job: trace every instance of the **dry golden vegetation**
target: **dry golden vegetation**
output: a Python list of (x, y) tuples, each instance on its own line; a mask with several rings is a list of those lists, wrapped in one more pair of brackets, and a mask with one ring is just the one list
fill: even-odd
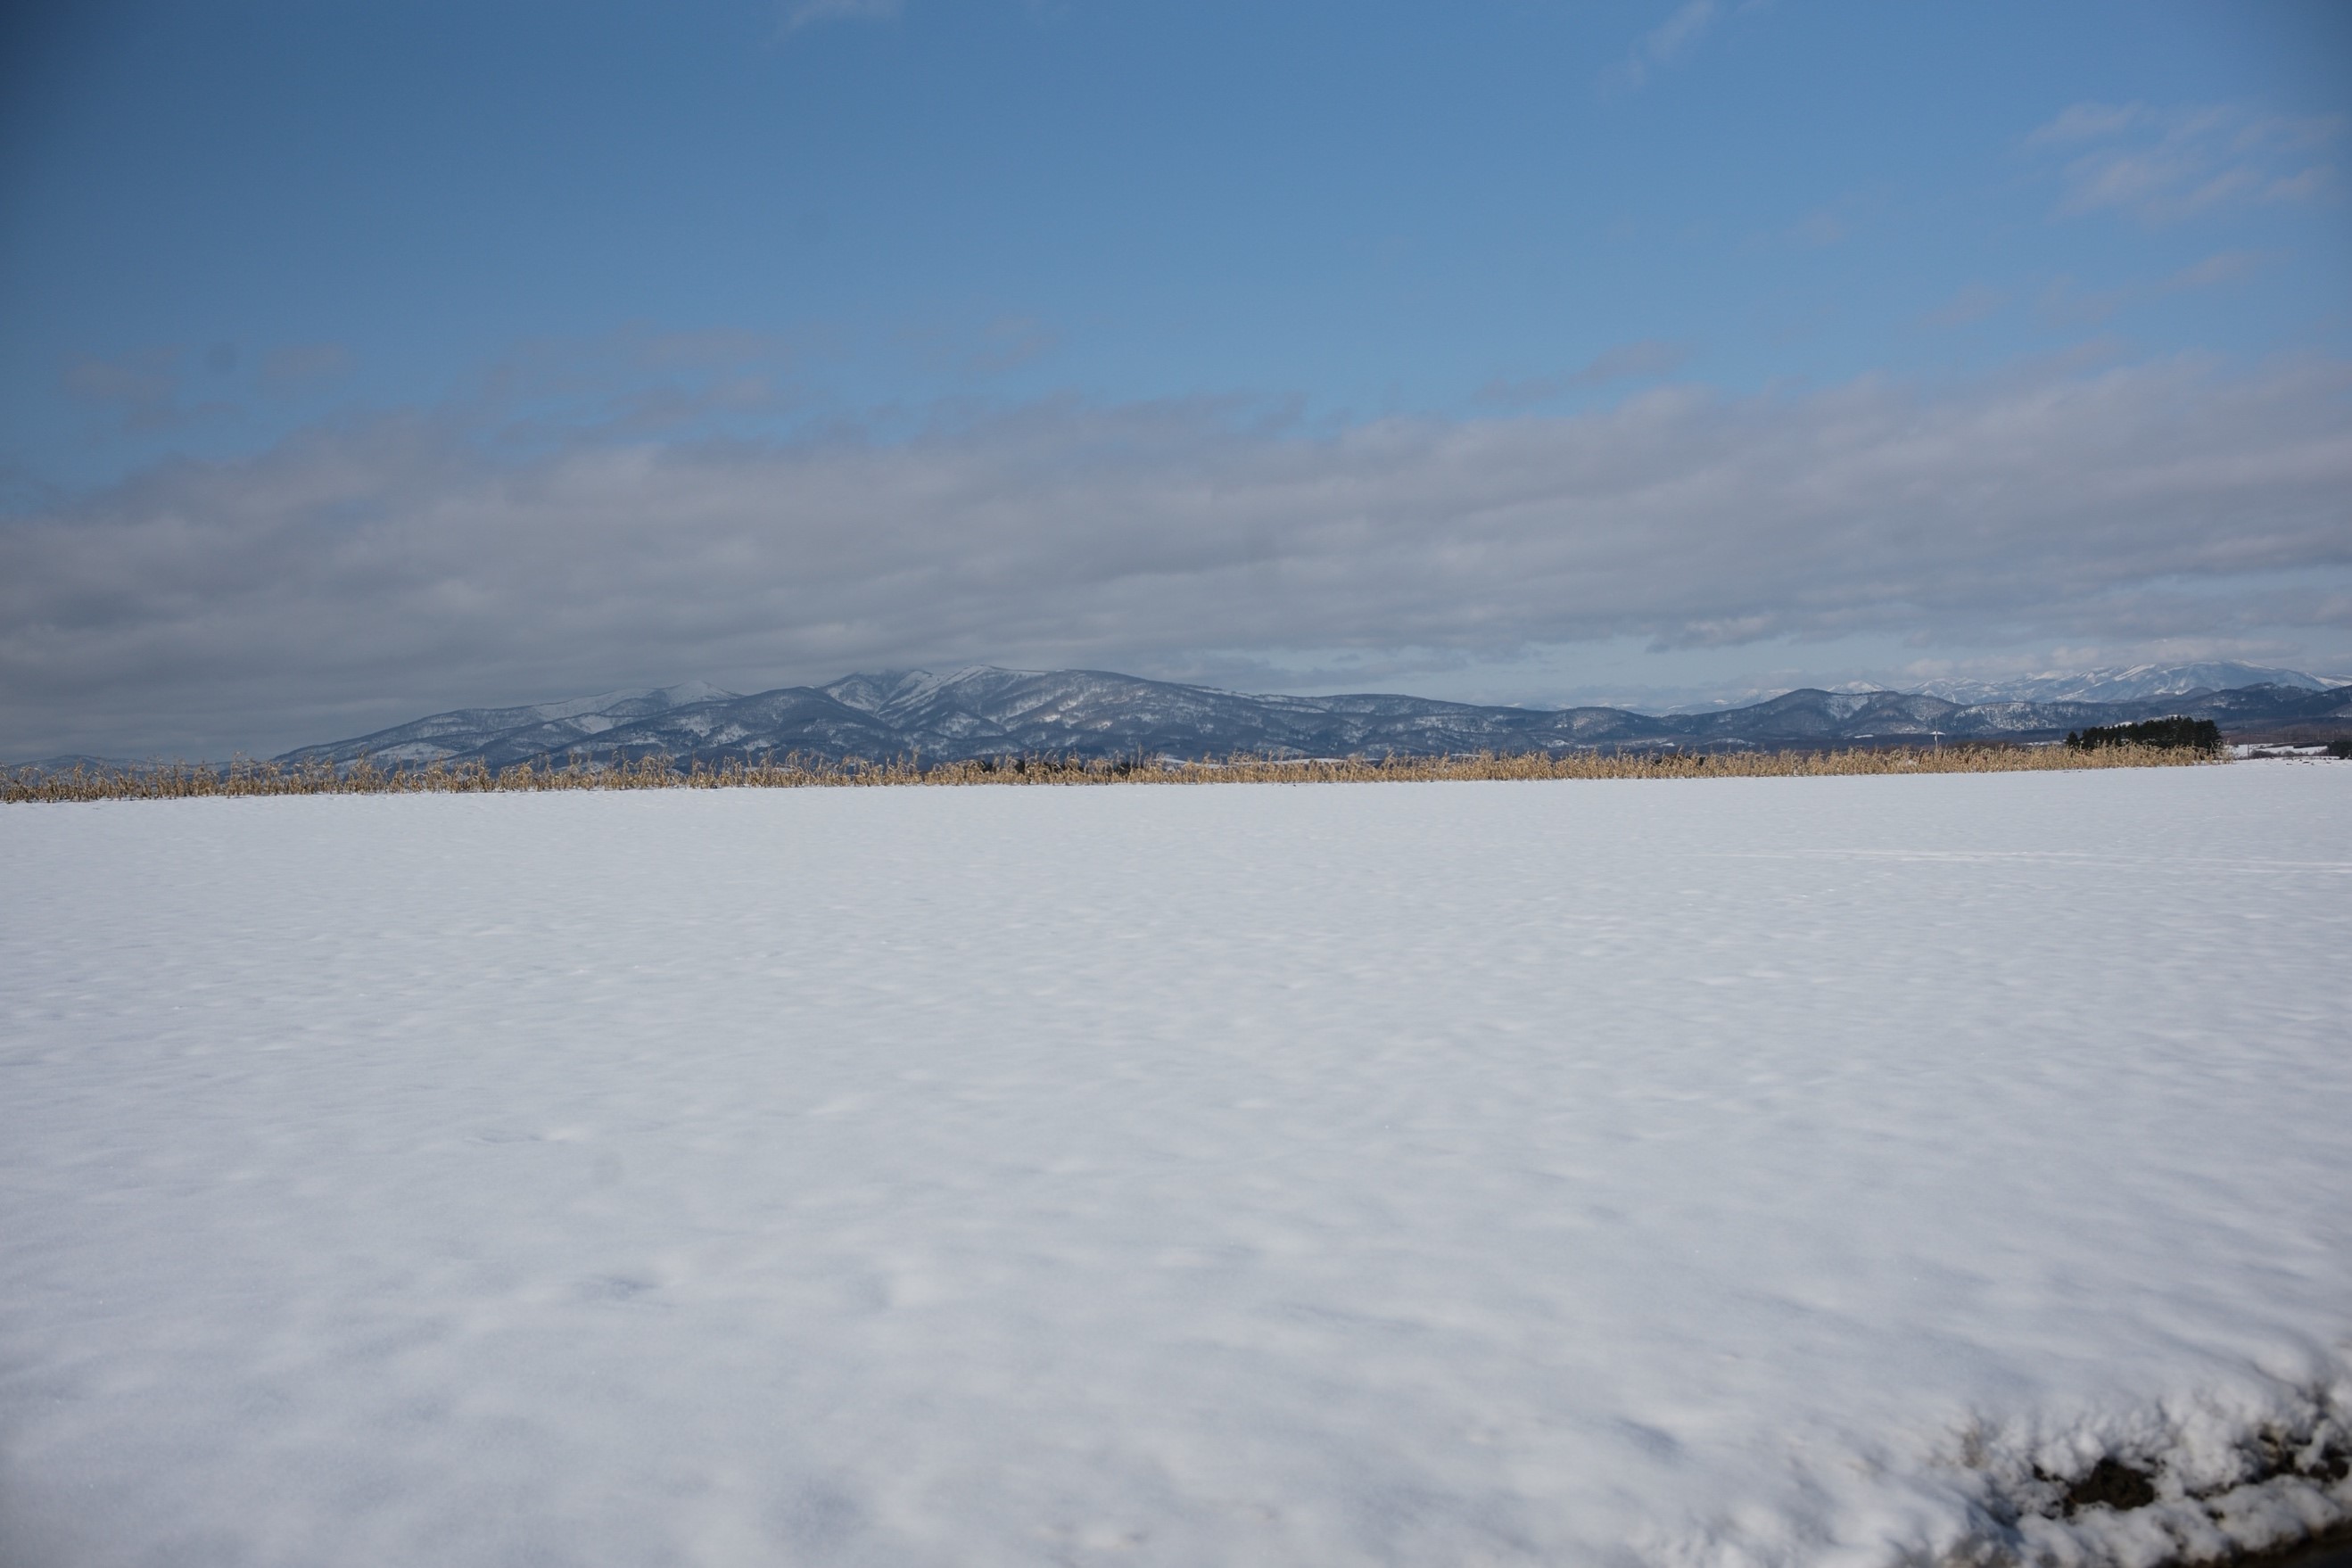
[(2218, 761), (2213, 752), (2145, 745), (2114, 745), (2093, 750), (1988, 744), (1934, 748), (1729, 753), (1660, 752), (1484, 753), (1451, 756), (1289, 760), (1253, 757), (1192, 762), (1042, 755), (929, 764), (913, 758), (875, 763), (789, 758), (678, 766), (660, 757), (615, 764), (520, 765), (495, 771), (478, 763), (383, 768), (364, 760), (348, 766), (239, 762), (225, 765), (172, 763), (123, 769), (19, 770), (0, 775), (0, 802), (74, 801), (353, 794), (469, 793), (571, 790), (1155, 784), (1337, 783), (1585, 779), (1683, 779), (2071, 770), (2202, 764)]

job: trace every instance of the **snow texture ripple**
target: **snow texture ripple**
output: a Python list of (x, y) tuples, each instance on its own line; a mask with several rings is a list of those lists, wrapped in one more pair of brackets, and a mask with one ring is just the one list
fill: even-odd
[[(2344, 1421), (2352, 1403), (2351, 768), (2251, 764), (2156, 772), (1692, 782), (824, 791), (230, 800), (6, 807), (0, 827), (0, 1559), (15, 1568), (92, 1564), (1891, 1564), (2199, 1561), (2352, 1519)], [(2099, 1475), (2147, 1495), (2085, 1502)]]

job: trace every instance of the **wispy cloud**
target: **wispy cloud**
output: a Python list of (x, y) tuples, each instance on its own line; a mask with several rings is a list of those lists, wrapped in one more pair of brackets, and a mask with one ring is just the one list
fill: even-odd
[(1972, 282), (1962, 287), (1943, 305), (1928, 312), (1921, 319), (1924, 325), (1937, 329), (1949, 329), (1971, 324), (1989, 318), (2006, 306), (2009, 297), (2000, 290), (1979, 282)]
[(1687, 0), (1643, 40), (1643, 50), (1651, 60), (1662, 64), (1671, 61), (1695, 44), (1713, 26), (1718, 11), (1715, 0)]
[(1051, 353), (1058, 344), (1058, 334), (1049, 326), (1034, 316), (1002, 317), (982, 328), (981, 347), (967, 361), (968, 373), (977, 375), (995, 374), (1022, 366)]
[(2083, 289), (2070, 278), (2056, 279), (2043, 290), (2039, 308), (2045, 320), (2060, 326), (2076, 326), (2102, 322), (2119, 310), (2191, 290), (2221, 286), (2242, 279), (2259, 268), (2265, 258), (2258, 252), (2234, 249), (2218, 252), (2163, 278), (2102, 289)]
[(2152, 111), (2141, 104), (2117, 105), (2082, 103), (2071, 106), (2027, 136), (2026, 146), (2063, 146), (2114, 137), (2135, 129), (2155, 118)]
[(1012, 312), (974, 326), (968, 324), (912, 326), (897, 334), (900, 344), (912, 351), (919, 361), (934, 372), (963, 379), (983, 378), (1013, 370), (1050, 354), (1060, 345), (1060, 335), (1052, 325), (1034, 315)]
[(1595, 356), (1578, 370), (1564, 376), (1495, 380), (1480, 389), (1472, 398), (1480, 406), (1505, 408), (1528, 407), (1570, 392), (1601, 387), (1627, 381), (1671, 374), (1689, 359), (1688, 345), (1662, 340), (1642, 340), (1613, 345)]
[(1835, 209), (1822, 208), (1809, 214), (1788, 230), (1787, 237), (1800, 244), (1815, 248), (1822, 248), (1841, 243), (1850, 236), (1851, 228), (1846, 218)]
[(2308, 359), (2233, 375), (2186, 362), (2039, 373), (1934, 391), (1869, 378), (1812, 395), (1723, 398), (1689, 386), (1655, 389), (1585, 415), (1479, 420), (1389, 419), (1318, 433), (1206, 404), (1042, 404), (961, 420), (944, 414), (900, 441), (841, 433), (785, 442), (586, 439), (510, 458), (432, 412), (323, 426), (244, 462), (173, 461), (100, 493), (0, 521), (0, 755), (171, 743), (204, 713), (215, 734), (291, 743), (339, 727), (353, 700), (427, 704), (470, 694), (548, 695), (673, 674), (778, 682), (859, 668), (973, 661), (1171, 669), (1213, 650), (1451, 648), (1473, 656), (1622, 636), (1690, 647), (1786, 637), (1936, 634), (1944, 646), (2233, 635), (2246, 627), (2352, 629), (2352, 363)]
[(612, 434), (672, 431), (706, 415), (779, 405), (786, 400), (782, 379), (808, 351), (805, 344), (775, 333), (733, 330), (663, 331), (639, 326), (592, 337), (536, 339), (519, 344), (485, 372), (472, 395), (470, 415), (480, 422), (517, 421), (510, 437), (536, 426), (561, 436), (577, 425)]
[(1638, 39), (1627, 56), (1609, 73), (1604, 84), (1618, 90), (1634, 91), (1645, 85), (1654, 72), (1685, 57), (1715, 26), (1722, 10), (1717, 0), (1685, 0), (1659, 25)]
[(2230, 250), (2217, 253), (2181, 269), (2155, 286), (2158, 292), (2171, 292), (2219, 285), (2237, 280), (2248, 275), (2260, 266), (2262, 258), (2257, 253), (2245, 250)]
[(1643, 340), (1615, 345), (1601, 353), (1576, 371), (1565, 375), (1491, 381), (1473, 395), (1473, 403), (1484, 407), (1509, 409), (1528, 407), (1570, 392), (1596, 388), (1623, 382), (1671, 374), (1689, 359), (1688, 345), (1660, 340)]
[(1790, 247), (1818, 250), (1844, 243), (1863, 226), (1885, 211), (1889, 196), (1882, 188), (1862, 188), (1846, 192), (1805, 212), (1786, 225), (1752, 235), (1750, 244), (1765, 247)]
[(350, 374), (354, 358), (345, 344), (326, 342), (285, 345), (270, 351), (262, 360), (258, 379), (264, 390), (277, 395), (290, 395), (338, 381)]
[(62, 384), (68, 393), (82, 401), (118, 407), (132, 416), (157, 414), (173, 405), (179, 392), (181, 350), (165, 346), (111, 360), (93, 355), (80, 355), (68, 362), (62, 372)]
[(1689, 358), (1686, 345), (1660, 340), (1642, 340), (1613, 346), (1600, 353), (1568, 379), (1570, 386), (1590, 387), (1631, 379), (1670, 374)]
[[(236, 414), (234, 405), (219, 400), (193, 403), (184, 400), (183, 366), (188, 356), (180, 346), (161, 345), (110, 359), (92, 355), (79, 355), (65, 363), (60, 378), (63, 388), (72, 398), (104, 410), (121, 431), (138, 436), (174, 430)], [(220, 345), (203, 358), (206, 367), (220, 375), (234, 372), (237, 361), (233, 346)], [(221, 351), (229, 350), (224, 363)]]
[(2140, 104), (2083, 103), (2072, 106), (2024, 139), (2029, 152), (2062, 159), (2060, 211), (2071, 216), (2114, 209), (2155, 224), (2174, 223), (2230, 206), (2312, 201), (2333, 189), (2336, 171), (2325, 155), (2345, 129), (2341, 116), (2267, 116), (2229, 106), (2161, 110)]

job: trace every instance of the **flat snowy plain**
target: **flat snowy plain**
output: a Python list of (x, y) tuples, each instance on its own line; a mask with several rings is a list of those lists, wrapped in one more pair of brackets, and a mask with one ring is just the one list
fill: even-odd
[[(1743, 781), (751, 792), (230, 800), (0, 807), (0, 1563), (86, 1564), (1917, 1564), (1943, 1561), (2153, 1563), (2352, 1519), (2352, 1482), (2248, 1481), (2257, 1434), (2338, 1437), (2352, 1395), (2352, 766), (2252, 763), (2201, 770)], [(2159, 1468), (2160, 1502), (2058, 1518), (2053, 1484), (2106, 1453)]]

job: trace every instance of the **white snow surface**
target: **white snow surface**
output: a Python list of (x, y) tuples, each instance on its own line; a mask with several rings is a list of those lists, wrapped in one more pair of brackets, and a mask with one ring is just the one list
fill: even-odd
[[(2352, 1518), (2352, 1483), (2264, 1475), (2259, 1447), (2320, 1457), (2352, 1407), (2352, 769), (2244, 766), (2077, 773), (1675, 782), (804, 791), (210, 800), (0, 809), (0, 1563), (82, 1564), (1850, 1564), (2196, 1561)], [(2111, 1455), (2157, 1473), (2156, 1505), (2061, 1513), (2056, 1484)]]

